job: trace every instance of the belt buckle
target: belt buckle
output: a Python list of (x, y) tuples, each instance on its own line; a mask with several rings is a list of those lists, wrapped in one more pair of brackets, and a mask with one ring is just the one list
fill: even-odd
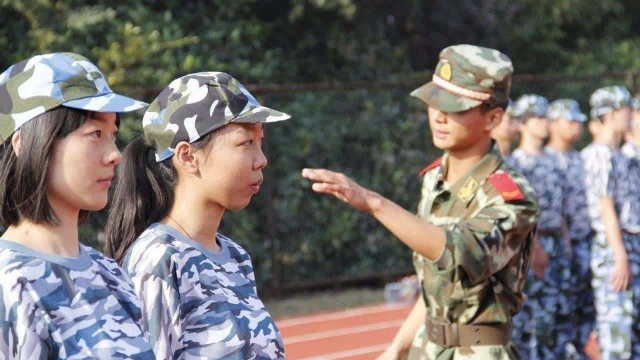
[(446, 334), (444, 325), (431, 320), (428, 327), (429, 337), (431, 340), (441, 346), (446, 346)]

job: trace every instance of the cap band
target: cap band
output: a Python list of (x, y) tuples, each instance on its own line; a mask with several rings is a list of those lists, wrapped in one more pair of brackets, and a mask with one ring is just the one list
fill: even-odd
[(457, 95), (469, 98), (474, 100), (481, 101), (487, 101), (491, 99), (492, 95), (487, 93), (479, 92), (463, 88), (445, 80), (436, 75), (433, 75), (432, 80), (435, 84), (441, 87), (446, 90), (451, 92)]

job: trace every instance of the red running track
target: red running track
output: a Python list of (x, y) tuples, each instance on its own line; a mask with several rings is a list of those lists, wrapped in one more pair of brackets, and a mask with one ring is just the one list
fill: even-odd
[[(342, 359), (359, 360), (366, 360), (375, 359), (390, 343), (400, 326), (411, 310), (413, 304), (405, 305), (379, 305), (326, 313), (276, 320), (278, 326), (284, 338), (285, 350), (288, 359), (297, 360), (338, 360)], [(587, 352), (593, 360), (598, 359), (595, 337), (586, 348)]]
[(413, 304), (406, 305), (379, 305), (341, 311), (286, 319), (276, 320), (277, 325), (281, 331), (284, 339), (285, 349), (288, 359), (297, 360), (327, 360), (350, 359), (356, 360), (373, 359), (385, 349), (412, 308)]

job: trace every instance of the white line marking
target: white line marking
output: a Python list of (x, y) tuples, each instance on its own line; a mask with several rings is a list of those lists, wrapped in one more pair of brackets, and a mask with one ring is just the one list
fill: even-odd
[(357, 335), (361, 336), (363, 332), (373, 331), (377, 330), (400, 327), (404, 321), (404, 319), (401, 320), (389, 321), (353, 327), (334, 330), (324, 331), (302, 335), (289, 337), (284, 339), (285, 346), (303, 342), (316, 340), (347, 335)]
[(311, 357), (300, 359), (301, 360), (329, 360), (348, 359), (354, 356), (362, 355), (372, 353), (378, 353), (383, 351), (389, 346), (389, 342), (384, 344), (364, 347), (343, 351), (325, 354), (318, 356)]
[(283, 320), (275, 320), (277, 326), (281, 329), (288, 326), (293, 326), (310, 323), (342, 319), (349, 317), (353, 317), (378, 313), (388, 312), (400, 310), (413, 305), (387, 305), (375, 306), (364, 308), (360, 308), (325, 314), (321, 314), (299, 317)]

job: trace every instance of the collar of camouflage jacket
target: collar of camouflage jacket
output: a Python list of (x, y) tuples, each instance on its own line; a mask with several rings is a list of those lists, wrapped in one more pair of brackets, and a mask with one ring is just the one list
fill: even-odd
[(449, 188), (445, 184), (445, 175), (447, 170), (449, 153), (445, 153), (441, 163), (438, 168), (437, 180), (434, 184), (434, 190), (446, 190), (458, 198), (462, 203), (467, 204), (472, 200), (478, 188), (486, 182), (489, 176), (497, 170), (504, 160), (501, 155), (496, 141), (492, 140), (490, 149), (481, 159), (478, 163)]

